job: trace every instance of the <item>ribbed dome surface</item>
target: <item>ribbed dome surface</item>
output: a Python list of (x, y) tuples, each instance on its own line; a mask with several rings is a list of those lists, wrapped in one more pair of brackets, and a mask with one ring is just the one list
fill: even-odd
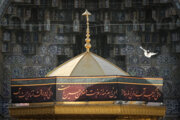
[(85, 52), (73, 58), (57, 67), (46, 75), (47, 77), (54, 76), (96, 76), (113, 75), (120, 75), (129, 76), (129, 74), (124, 71), (120, 68), (103, 58), (93, 53), (89, 52)]

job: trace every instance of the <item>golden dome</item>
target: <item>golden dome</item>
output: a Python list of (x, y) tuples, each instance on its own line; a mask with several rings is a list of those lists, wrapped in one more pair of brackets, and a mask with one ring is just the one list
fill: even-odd
[(46, 75), (47, 77), (54, 76), (96, 76), (113, 75), (120, 75), (129, 76), (129, 74), (122, 70), (122, 69), (115, 65), (103, 58), (91, 52), (85, 52), (73, 58), (61, 65), (57, 67)]
[(86, 16), (87, 21), (86, 40), (85, 38), (86, 44), (85, 43), (86, 52), (83, 53), (73, 58), (61, 65), (56, 68), (50, 72), (46, 75), (47, 77), (54, 76), (97, 76), (114, 75), (121, 75), (128, 76), (130, 75), (115, 65), (103, 58), (95, 54), (90, 52), (91, 45), (90, 43), (91, 39), (90, 41), (89, 21), (89, 17), (88, 16), (92, 14), (90, 13), (86, 10), (82, 15)]

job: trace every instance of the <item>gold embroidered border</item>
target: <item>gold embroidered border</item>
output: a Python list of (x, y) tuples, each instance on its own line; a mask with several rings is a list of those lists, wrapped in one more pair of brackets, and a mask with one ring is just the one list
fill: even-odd
[(111, 115), (120, 116), (124, 115), (131, 116), (164, 116), (165, 114), (165, 107), (163, 106), (154, 107), (156, 106), (134, 105), (111, 105), (113, 104), (106, 105), (100, 104), (102, 105), (94, 105), (88, 104), (84, 105), (79, 104), (79, 105), (68, 104), (64, 105), (57, 105), (43, 106), (39, 106), (41, 105), (34, 107), (36, 106), (24, 107), (10, 107), (9, 110), (12, 117), (19, 118), (27, 116), (40, 116), (47, 115), (51, 116), (68, 115)]

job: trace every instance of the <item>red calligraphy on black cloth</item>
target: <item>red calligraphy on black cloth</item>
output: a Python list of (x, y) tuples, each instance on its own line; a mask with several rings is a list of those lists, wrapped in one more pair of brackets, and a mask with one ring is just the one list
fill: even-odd
[(55, 86), (51, 85), (53, 86), (30, 86), (16, 87), (12, 87), (12, 93), (11, 91), (12, 101), (14, 103), (24, 103), (39, 102), (49, 102), (55, 100)]
[(161, 92), (162, 87), (159, 87), (147, 85), (119, 85), (120, 91), (121, 95), (120, 93), (120, 98), (125, 101), (142, 101), (157, 102), (162, 102), (163, 98), (162, 91)]
[(62, 96), (61, 100), (64, 101), (97, 101), (110, 100), (114, 100), (118, 98), (118, 91), (117, 87), (114, 87), (117, 85), (109, 85), (105, 84), (101, 85), (96, 84), (98, 85), (63, 85), (58, 87), (58, 90), (59, 92)]

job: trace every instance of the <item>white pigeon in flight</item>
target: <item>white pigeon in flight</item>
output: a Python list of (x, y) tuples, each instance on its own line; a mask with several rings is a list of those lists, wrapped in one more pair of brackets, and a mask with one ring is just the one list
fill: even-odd
[(158, 53), (150, 52), (149, 50), (145, 50), (144, 47), (143, 49), (141, 45), (140, 48), (141, 49), (144, 51), (144, 55), (148, 58), (150, 58), (155, 55)]

